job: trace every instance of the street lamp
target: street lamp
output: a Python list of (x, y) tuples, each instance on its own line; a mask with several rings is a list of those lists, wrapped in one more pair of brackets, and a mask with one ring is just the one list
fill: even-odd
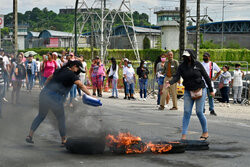
[[(221, 36), (222, 38), (221, 45), (221, 49), (223, 49), (224, 45), (224, 12), (225, 8), (227, 5), (225, 5), (225, 0), (223, 0), (222, 14), (222, 32)], [(234, 3), (229, 3), (228, 5), (232, 5)]]

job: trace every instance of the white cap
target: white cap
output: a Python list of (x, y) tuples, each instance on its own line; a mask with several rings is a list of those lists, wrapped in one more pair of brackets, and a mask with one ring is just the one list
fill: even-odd
[(124, 61), (129, 61), (128, 58), (124, 58)]
[(4, 56), (0, 55), (0, 58), (3, 59), (3, 57)]
[(182, 56), (186, 56), (189, 57), (190, 55), (190, 53), (188, 51), (184, 51)]
[(54, 55), (58, 56), (58, 53), (57, 52), (53, 52), (52, 55)]

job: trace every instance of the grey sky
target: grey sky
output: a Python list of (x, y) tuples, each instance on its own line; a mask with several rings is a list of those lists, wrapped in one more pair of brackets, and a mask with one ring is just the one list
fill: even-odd
[[(58, 13), (60, 8), (73, 7), (75, 3), (75, 0), (18, 0), (18, 11), (23, 13), (28, 10), (32, 10), (32, 8), (37, 7), (41, 9), (45, 7)], [(250, 20), (250, 0), (225, 0), (225, 20)], [(132, 10), (136, 10), (142, 13), (142, 12), (146, 13), (150, 16), (150, 8), (153, 8), (165, 6), (179, 6), (179, 0), (131, 0), (132, 4)], [(222, 11), (222, 0), (201, 0), (201, 14), (205, 14), (205, 9), (207, 6), (207, 14), (215, 21), (221, 21)], [(12, 12), (12, 0), (0, 0), (0, 14), (6, 14)], [(196, 11), (196, 0), (188, 0), (188, 6), (191, 10), (191, 15), (195, 15)], [(122, 0), (109, 0), (108, 7), (117, 8), (120, 4)], [(151, 9), (151, 19), (152, 23), (156, 24), (156, 16), (153, 12), (154, 9)], [(93, 0), (88, 0), (88, 5), (92, 5)]]

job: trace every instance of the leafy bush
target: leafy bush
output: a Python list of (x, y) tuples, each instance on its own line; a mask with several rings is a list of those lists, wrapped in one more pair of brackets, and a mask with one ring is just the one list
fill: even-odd
[[(211, 56), (212, 61), (246, 61), (250, 64), (250, 50), (244, 49), (200, 49), (200, 53), (199, 57), (201, 61), (202, 60), (202, 56), (205, 52), (209, 52)], [(131, 49), (109, 49), (107, 59), (111, 59), (109, 58), (114, 57), (118, 60), (120, 60), (125, 57), (131, 60), (136, 60), (136, 57), (133, 50)], [(154, 61), (163, 53), (167, 52), (166, 51), (161, 49), (145, 49), (143, 50), (139, 50), (140, 58), (145, 60)], [(24, 50), (27, 51), (32, 50), (36, 52), (40, 55), (46, 54), (46, 53), (50, 51), (51, 52), (53, 51), (61, 53), (66, 48), (35, 48), (31, 49)], [(78, 50), (78, 54), (80, 54), (84, 55), (86, 59), (90, 60), (91, 58), (91, 49), (89, 48), (79, 48)], [(178, 60), (179, 58), (179, 52), (178, 50), (174, 50), (174, 58)], [(97, 55), (99, 54), (99, 49), (94, 49), (94, 54)]]

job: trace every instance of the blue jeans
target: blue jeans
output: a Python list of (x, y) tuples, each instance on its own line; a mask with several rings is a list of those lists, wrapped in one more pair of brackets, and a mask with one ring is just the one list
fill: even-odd
[(27, 86), (27, 90), (32, 90), (33, 86), (34, 86), (34, 82), (35, 74), (28, 74), (28, 81)]
[(142, 98), (143, 97), (143, 93), (144, 93), (144, 98), (148, 97), (147, 96), (147, 87), (148, 79), (144, 79), (140, 78), (139, 80), (140, 92), (140, 98)]
[(2, 101), (4, 96), (4, 85), (0, 85), (0, 118), (2, 115), (2, 103), (3, 105)]
[[(214, 111), (214, 98), (211, 96), (210, 95), (209, 89), (207, 87), (206, 89), (209, 102), (209, 111)], [(204, 110), (205, 108), (205, 103), (204, 105)]]
[(195, 101), (196, 103), (196, 114), (199, 119), (200, 123), (202, 127), (203, 133), (204, 133), (208, 132), (207, 125), (207, 121), (205, 116), (203, 112), (204, 108), (204, 106), (206, 95), (206, 89), (205, 87), (202, 91), (202, 97), (200, 99), (194, 100), (191, 98), (190, 91), (185, 90), (184, 97), (184, 108), (183, 125), (182, 134), (185, 135), (187, 134), (188, 124), (189, 126), (190, 118), (192, 113), (192, 109)]
[(158, 81), (158, 94), (157, 101), (157, 105), (160, 105), (160, 87), (163, 86), (165, 77), (159, 77), (157, 83)]
[(74, 84), (71, 89), (70, 92), (70, 104), (72, 102), (73, 98), (76, 98), (77, 88), (78, 87)]
[(6, 88), (8, 92), (9, 86), (9, 78), (7, 73), (5, 71), (3, 75), (4, 82), (3, 93), (3, 97), (5, 97), (6, 93)]
[(44, 88), (41, 92), (39, 96), (39, 112), (38, 114), (32, 123), (30, 130), (31, 130), (34, 132), (36, 130), (46, 117), (47, 115), (49, 110), (51, 110), (54, 114), (55, 115), (58, 122), (59, 130), (61, 138), (62, 137), (66, 136), (66, 132), (65, 117), (64, 108), (63, 104), (64, 100), (65, 99), (63, 95), (57, 93), (46, 88)]
[(112, 82), (112, 95), (113, 97), (115, 93), (116, 96), (114, 97), (118, 97), (117, 83), (118, 79), (114, 79), (113, 77)]
[(130, 83), (130, 85), (127, 81), (126, 84), (126, 95), (130, 94), (128, 93), (134, 94), (134, 83)]

